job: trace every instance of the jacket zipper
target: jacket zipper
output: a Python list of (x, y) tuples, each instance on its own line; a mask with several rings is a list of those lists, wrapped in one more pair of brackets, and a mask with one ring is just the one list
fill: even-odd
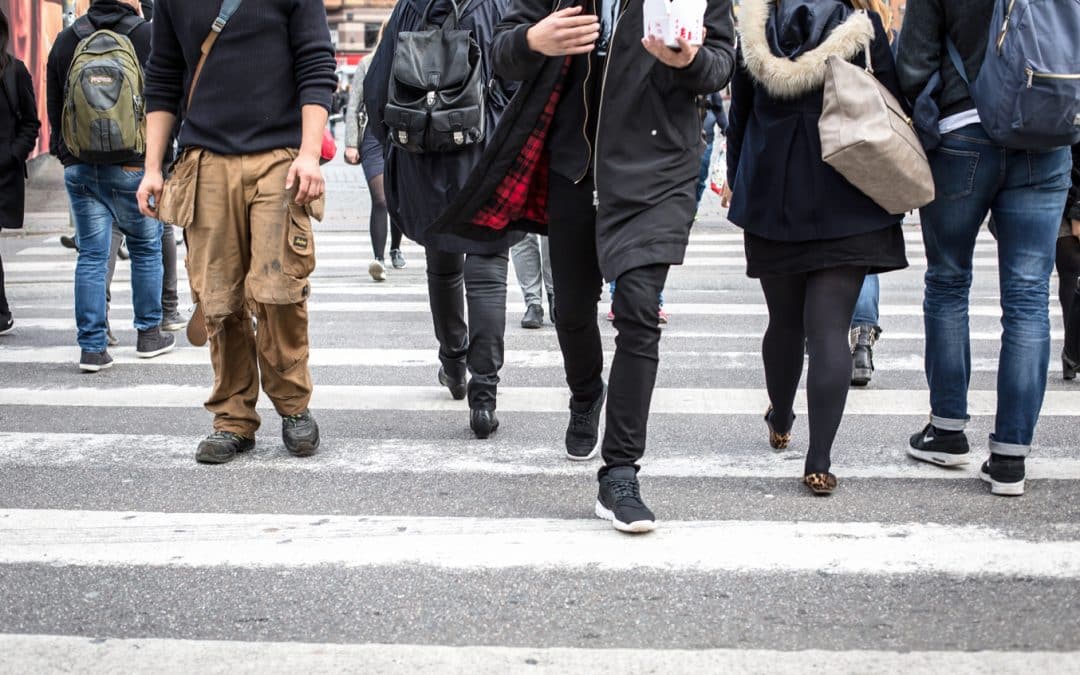
[(598, 155), (604, 96), (608, 71), (610, 63), (614, 56), (614, 46), (618, 28), (627, 8), (623, 7), (620, 12), (612, 29), (612, 33), (609, 42), (609, 50), (608, 55), (605, 61), (601, 79), (601, 84), (600, 99), (598, 105), (597, 121), (596, 146), (592, 154), (591, 161), (593, 165), (594, 181), (594, 206), (599, 206), (599, 200), (598, 191), (596, 187), (598, 174)]
[(1074, 80), (1080, 80), (1080, 74), (1064, 74), (1044, 73), (1036, 72), (1030, 67), (1025, 69), (1025, 73), (1027, 74), (1027, 88), (1029, 89), (1033, 88), (1035, 79)]
[[(588, 172), (588, 167), (592, 160), (593, 148), (588, 135), (589, 107), (589, 82), (591, 78), (592, 64), (592, 59), (591, 54), (586, 54), (587, 69), (582, 91), (582, 95), (584, 111), (584, 119), (582, 127), (582, 135), (588, 150), (587, 159), (583, 172), (573, 183), (578, 184), (584, 179)], [(593, 5), (594, 13), (596, 9), (596, 4), (594, 0)]]

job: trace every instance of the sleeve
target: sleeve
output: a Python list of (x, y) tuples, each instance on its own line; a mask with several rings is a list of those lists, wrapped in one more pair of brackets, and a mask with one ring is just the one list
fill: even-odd
[(41, 125), (37, 112), (36, 100), (31, 75), (21, 61), (15, 60), (16, 72), (17, 99), (20, 110), (20, 124), (12, 143), (13, 154), (20, 160), (25, 162), (36, 145)]
[(737, 60), (738, 64), (732, 82), (732, 93), (730, 107), (729, 122), (726, 135), (727, 141), (727, 181), (729, 186), (734, 186), (741, 155), (741, 149), (746, 129), (753, 106), (754, 93), (754, 85), (743, 63), (740, 49)]
[(731, 0), (709, 0), (704, 21), (706, 37), (703, 43), (692, 63), (684, 69), (674, 69), (661, 65), (664, 70), (670, 71), (674, 86), (686, 90), (695, 95), (707, 95), (721, 90), (729, 83), (734, 69), (735, 33)]
[(46, 68), (46, 90), (47, 114), (50, 131), (50, 154), (59, 157), (60, 151), (61, 125), (61, 114), (63, 102), (63, 90), (64, 86), (58, 62), (60, 46), (63, 36), (55, 42), (48, 56)]
[(944, 18), (942, 8), (938, 0), (909, 0), (905, 12), (905, 16), (897, 47), (896, 69), (899, 86), (904, 98), (910, 101), (915, 101), (926, 86), (933, 74), (940, 71), (943, 37), (945, 33)]
[(492, 62), (495, 73), (505, 81), (526, 81), (536, 76), (542, 68), (547, 57), (530, 49), (527, 40), (527, 32), (534, 25), (548, 16), (551, 12), (551, 6), (543, 0), (512, 0), (506, 12), (496, 26), (492, 47)]
[(364, 78), (367, 70), (363, 60), (352, 77), (345, 114), (346, 132), (345, 147), (358, 149), (360, 147), (359, 118), (360, 108), (363, 98), (363, 88)]
[(363, 102), (368, 118), (368, 127), (384, 148), (387, 143), (387, 129), (384, 123), (384, 112), (388, 97), (388, 90), (392, 69), (393, 56), (396, 49), (397, 37), (402, 25), (402, 15), (409, 3), (399, 2), (395, 7), (383, 32), (383, 38), (371, 59), (363, 84)]
[(290, 17), (289, 34), (293, 57), (294, 76), (300, 105), (318, 105), (330, 112), (337, 85), (335, 52), (330, 36), (324, 2), (320, 0), (298, 0)]
[(1080, 144), (1072, 146), (1072, 184), (1069, 194), (1067, 206), (1067, 217), (1072, 220), (1080, 220)]
[(871, 55), (874, 75), (898, 100), (910, 116), (912, 111), (907, 97), (903, 94), (897, 74), (896, 64), (886, 30), (879, 15), (871, 11), (870, 15), (875, 31), (875, 36), (871, 46)]
[(155, 4), (155, 18), (152, 24), (151, 52), (145, 71), (145, 79), (147, 106), (148, 112), (166, 112), (179, 115), (185, 87), (186, 60), (173, 26), (168, 2), (158, 0)]

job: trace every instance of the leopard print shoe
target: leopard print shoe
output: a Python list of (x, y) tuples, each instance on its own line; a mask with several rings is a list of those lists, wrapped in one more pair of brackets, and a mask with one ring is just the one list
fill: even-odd
[(833, 493), (837, 487), (838, 483), (837, 477), (831, 473), (811, 473), (804, 476), (803, 481), (812, 492), (817, 495), (828, 495)]
[(771, 447), (775, 450), (784, 450), (788, 448), (792, 437), (790, 430), (785, 433), (780, 433), (776, 432), (772, 424), (771, 418), (773, 411), (773, 407), (769, 405), (764, 418), (769, 431), (769, 440)]

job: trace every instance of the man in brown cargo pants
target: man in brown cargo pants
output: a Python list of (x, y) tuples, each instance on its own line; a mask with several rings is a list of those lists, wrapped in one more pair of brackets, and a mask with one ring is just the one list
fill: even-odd
[[(146, 176), (139, 191), (140, 208), (186, 229), (187, 265), (192, 292), (205, 319), (215, 380), (206, 408), (214, 414), (214, 432), (197, 447), (196, 460), (205, 463), (223, 463), (252, 448), (260, 420), (256, 410), (260, 382), (281, 418), (285, 447), (295, 456), (311, 456), (319, 446), (319, 429), (308, 408), (313, 388), (308, 362), (308, 278), (316, 263), (311, 218), (322, 219), (324, 184), (319, 167), (321, 140), (336, 82), (334, 58), (322, 0), (157, 0), (151, 58), (146, 70), (148, 115)], [(187, 104), (178, 141), (183, 151), (164, 192), (160, 161), (180, 104)]]

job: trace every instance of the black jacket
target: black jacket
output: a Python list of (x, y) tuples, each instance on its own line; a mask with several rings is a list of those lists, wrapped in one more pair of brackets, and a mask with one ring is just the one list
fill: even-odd
[[(457, 152), (416, 154), (407, 152), (389, 144), (383, 119), (398, 32), (420, 30), (427, 0), (402, 0), (396, 6), (383, 33), (384, 37), (371, 62), (364, 83), (364, 102), (369, 115), (368, 127), (379, 141), (387, 155), (384, 182), (389, 212), (406, 236), (425, 246), (452, 253), (489, 254), (504, 251), (525, 237), (523, 232), (494, 232), (480, 241), (431, 228), (448, 204), (456, 197), (483, 154), (484, 144), (471, 146)], [(468, 4), (461, 18), (461, 27), (470, 29), (480, 48), (483, 80), (489, 83), (486, 109), (488, 137), (495, 128), (509, 100), (506, 86), (493, 75), (490, 60), (491, 44), (495, 27), (506, 7), (507, 0), (475, 0)], [(440, 26), (450, 12), (450, 0), (435, 0), (430, 20)]]
[(826, 59), (833, 54), (864, 66), (864, 45), (871, 40), (871, 56), (875, 75), (896, 97), (900, 95), (888, 38), (878, 15), (855, 14), (842, 0), (784, 0), (779, 15), (773, 0), (744, 0), (741, 6), (739, 66), (733, 81), (728, 146), (728, 181), (734, 192), (728, 218), (741, 228), (763, 238), (780, 241), (802, 241), (834, 239), (878, 230), (899, 223), (901, 218), (886, 212), (823, 161), (818, 122), (821, 116)]
[(992, 16), (996, 0), (908, 0), (905, 11), (905, 17), (898, 44), (897, 69), (902, 90), (909, 101), (914, 101), (925, 88), (933, 73), (940, 71), (942, 75), (942, 89), (936, 99), (943, 118), (976, 108), (967, 87), (952, 64), (942, 37), (948, 33), (962, 58), (970, 80), (974, 81), (981, 69), (987, 45)]
[[(600, 268), (605, 277), (613, 280), (628, 270), (652, 264), (681, 264), (696, 210), (695, 186), (704, 145), (696, 97), (721, 90), (728, 82), (734, 65), (734, 32), (730, 0), (709, 0), (705, 18), (706, 38), (693, 63), (681, 71), (665, 66), (642, 48), (642, 2), (626, 0), (617, 23), (598, 91), (574, 72), (590, 72), (590, 56), (575, 57), (545, 146), (551, 154), (550, 170), (575, 180), (592, 170), (598, 202), (597, 241)], [(564, 59), (545, 57), (528, 49), (526, 31), (553, 11), (551, 0), (514, 0), (498, 30), (493, 47), (496, 72), (505, 79), (524, 81), (492, 142), (493, 151), (470, 182), (467, 199), (453, 205), (444, 216), (445, 223), (464, 223), (487, 199), (515, 159), (559, 80)], [(596, 134), (581, 133), (589, 97), (599, 92)], [(518, 223), (523, 227), (542, 229), (546, 223)], [(565, 6), (581, 5), (581, 0), (570, 0)]]
[(1069, 192), (1066, 208), (1065, 218), (1073, 220), (1080, 220), (1080, 144), (1072, 146), (1072, 185)]
[[(47, 106), (48, 120), (51, 128), (50, 143), (50, 153), (55, 156), (66, 166), (77, 164), (78, 160), (69, 153), (61, 137), (61, 127), (65, 86), (75, 50), (80, 40), (73, 27), (69, 27), (60, 33), (49, 54), (47, 65)], [(116, 0), (95, 0), (86, 15), (97, 29), (111, 29), (118, 25), (123, 18), (137, 14), (133, 8)], [(151, 24), (145, 23), (129, 34), (136, 53), (141, 63), (146, 64), (151, 52)], [(141, 164), (141, 158), (133, 158), (123, 164)]]
[(0, 229), (17, 229), (23, 227), (25, 194), (26, 163), (36, 144), (41, 123), (38, 119), (32, 79), (23, 62), (9, 57), (8, 65), (0, 70)]

